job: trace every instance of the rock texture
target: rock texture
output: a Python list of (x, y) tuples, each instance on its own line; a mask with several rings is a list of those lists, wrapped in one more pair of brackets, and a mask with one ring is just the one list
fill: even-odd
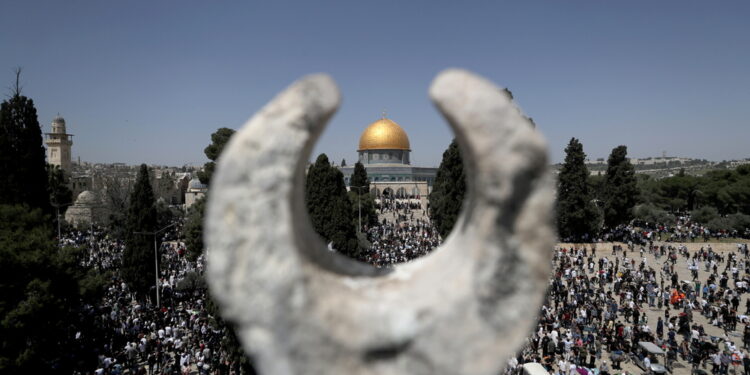
[(317, 138), (340, 103), (338, 88), (326, 74), (304, 77), (276, 97), (235, 134), (220, 159), (209, 199), (206, 236), (209, 284), (225, 318), (237, 324), (237, 332), (247, 352), (252, 354), (262, 374), (367, 374), (496, 374), (516, 351), (533, 326), (546, 288), (554, 237), (551, 224), (552, 184), (546, 173), (546, 146), (539, 133), (513, 103), (510, 93), (467, 71), (449, 70), (438, 75), (429, 91), (431, 98), (453, 128), (462, 149), (467, 170), (469, 194), (456, 227), (441, 247), (427, 256), (391, 269), (377, 269), (328, 251), (310, 226), (304, 203), (304, 168)]

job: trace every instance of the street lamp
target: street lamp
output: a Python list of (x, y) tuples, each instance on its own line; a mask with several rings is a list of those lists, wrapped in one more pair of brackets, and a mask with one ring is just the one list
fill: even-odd
[(156, 231), (152, 232), (133, 232), (134, 234), (149, 235), (153, 235), (154, 241), (155, 266), (156, 300), (157, 308), (161, 307), (160, 306), (159, 278), (158, 257), (158, 251), (156, 238), (157, 234), (158, 234), (171, 227), (178, 223), (175, 222), (160, 229)]
[[(358, 191), (357, 195), (358, 199), (358, 233), (361, 233), (361, 209), (360, 196), (361, 194), (359, 190)], [(359, 189), (363, 188), (367, 188), (367, 186), (353, 186), (353, 185), (349, 187), (351, 188), (355, 188)]]
[(70, 203), (65, 203), (59, 204), (55, 203), (51, 203), (52, 206), (56, 208), (57, 225), (58, 233), (58, 246), (60, 246), (61, 236), (60, 211), (59, 213), (60, 207), (64, 207), (69, 206), (75, 204), (72, 202), (68, 202)]

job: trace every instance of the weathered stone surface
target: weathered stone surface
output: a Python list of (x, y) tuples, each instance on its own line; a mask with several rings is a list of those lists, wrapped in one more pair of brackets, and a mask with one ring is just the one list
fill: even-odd
[(467, 71), (449, 70), (438, 75), (430, 90), (430, 97), (450, 123), (465, 155), (469, 194), (457, 226), (441, 248), (427, 256), (388, 270), (380, 270), (328, 251), (311, 228), (304, 204), (304, 167), (319, 133), (340, 104), (340, 97), (334, 82), (327, 75), (313, 75), (298, 81), (258, 112), (233, 138), (220, 159), (212, 187), (207, 216), (208, 279), (212, 294), (219, 300), (224, 317), (235, 323), (245, 349), (255, 357), (262, 373), (274, 375), (297, 374), (496, 374), (521, 344), (535, 322), (547, 283), (554, 237), (551, 226), (552, 184), (546, 176), (546, 145), (537, 131), (515, 106), (508, 92)]

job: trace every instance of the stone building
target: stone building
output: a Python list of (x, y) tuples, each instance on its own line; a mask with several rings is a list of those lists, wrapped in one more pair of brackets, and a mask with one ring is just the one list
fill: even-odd
[(205, 196), (208, 189), (207, 185), (201, 183), (199, 179), (196, 177), (189, 181), (187, 189), (185, 193), (185, 210), (189, 209), (197, 200)]
[(47, 146), (47, 159), (49, 164), (58, 166), (67, 173), (70, 174), (72, 165), (71, 156), (72, 139), (73, 135), (66, 132), (66, 124), (64, 118), (58, 115), (53, 120), (51, 125), (53, 130), (49, 133), (45, 133), (45, 143)]
[(65, 221), (76, 227), (81, 227), (93, 224), (101, 225), (106, 224), (108, 216), (105, 208), (98, 194), (92, 191), (84, 191), (77, 196), (74, 204), (68, 208), (65, 214)]
[[(395, 122), (383, 116), (382, 118), (369, 125), (362, 134), (359, 141), (358, 154), (358, 160), (366, 169), (372, 194), (377, 197), (398, 198), (418, 198), (425, 201), (431, 191), (438, 168), (412, 166), (410, 162), (410, 143), (407, 133)], [(347, 187), (351, 190), (350, 181), (355, 166), (339, 167), (344, 176)]]

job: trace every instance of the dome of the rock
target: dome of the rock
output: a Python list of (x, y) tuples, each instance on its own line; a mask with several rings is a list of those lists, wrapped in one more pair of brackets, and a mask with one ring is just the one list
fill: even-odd
[(391, 120), (386, 118), (382, 118), (372, 123), (365, 129), (360, 138), (359, 145), (359, 151), (368, 150), (410, 150), (410, 145), (408, 137), (405, 131), (398, 124)]

